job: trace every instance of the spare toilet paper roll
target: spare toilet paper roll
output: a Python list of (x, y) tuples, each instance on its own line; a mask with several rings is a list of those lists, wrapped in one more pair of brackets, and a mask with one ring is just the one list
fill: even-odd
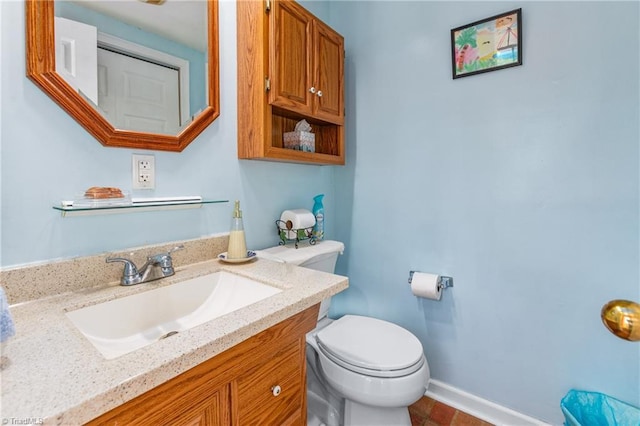
[[(287, 221), (291, 221), (293, 230), (310, 228), (314, 226), (316, 221), (314, 216), (311, 211), (304, 209), (295, 209), (293, 210), (285, 210), (281, 215), (280, 220), (285, 223), (280, 224), (281, 227), (285, 226)], [(286, 233), (288, 239), (296, 239), (296, 231), (287, 231)]]
[(411, 289), (413, 294), (419, 297), (437, 300), (441, 300), (442, 291), (438, 284), (440, 277), (439, 275), (420, 272), (414, 272), (411, 281)]

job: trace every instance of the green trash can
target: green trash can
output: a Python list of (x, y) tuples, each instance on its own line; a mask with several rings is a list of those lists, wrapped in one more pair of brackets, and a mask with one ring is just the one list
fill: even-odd
[(610, 396), (601, 393), (576, 390), (571, 389), (563, 398), (560, 405), (565, 418), (565, 426), (640, 426), (640, 409)]

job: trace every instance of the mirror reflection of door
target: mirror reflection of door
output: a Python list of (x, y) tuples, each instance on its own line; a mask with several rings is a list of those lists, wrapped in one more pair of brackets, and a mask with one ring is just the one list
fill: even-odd
[(95, 104), (97, 104), (97, 53), (96, 49), (97, 41), (97, 31), (96, 27), (64, 18), (56, 17), (55, 21), (56, 71), (76, 90), (80, 92)]
[(115, 128), (154, 133), (176, 134), (180, 127), (180, 110), (179, 71), (173, 68), (116, 52), (98, 48), (98, 105), (104, 114)]
[[(55, 0), (56, 71), (117, 129), (137, 131), (144, 133), (178, 135), (207, 105), (207, 66), (208, 62), (207, 39), (207, 2), (203, 0), (189, 0), (165, 2), (154, 5), (134, 0)], [(81, 78), (76, 77), (83, 70), (92, 71)], [(85, 59), (89, 56), (94, 56), (90, 62)]]

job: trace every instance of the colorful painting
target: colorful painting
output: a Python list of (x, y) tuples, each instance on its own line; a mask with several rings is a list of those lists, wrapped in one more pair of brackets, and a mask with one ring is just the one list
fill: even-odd
[(453, 79), (505, 68), (522, 65), (522, 53), (521, 38), (522, 34), (521, 9), (511, 11), (456, 28), (451, 30), (452, 56)]

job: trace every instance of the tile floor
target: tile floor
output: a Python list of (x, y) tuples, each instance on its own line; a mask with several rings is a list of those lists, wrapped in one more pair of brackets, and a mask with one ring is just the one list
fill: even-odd
[(469, 415), (463, 412), (427, 397), (424, 397), (409, 407), (410, 416), (412, 422), (412, 426), (493, 426), (489, 423)]

